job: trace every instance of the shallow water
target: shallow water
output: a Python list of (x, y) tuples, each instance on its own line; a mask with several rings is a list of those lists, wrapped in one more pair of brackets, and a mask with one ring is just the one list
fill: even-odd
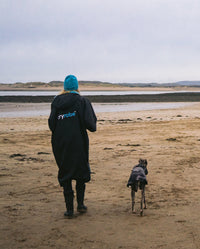
[(94, 103), (93, 105), (95, 112), (112, 112), (131, 111), (135, 111), (150, 110), (167, 109), (171, 109), (178, 108), (194, 104), (192, 103), (179, 102), (173, 103), (161, 103), (155, 102), (153, 103)]
[[(162, 94), (166, 93), (185, 92), (189, 92), (187, 91), (81, 91), (81, 94), (84, 96), (104, 95), (124, 95), (139, 94), (137, 95), (144, 94)], [(54, 96), (58, 95), (58, 91), (0, 91), (0, 96)]]
[[(157, 103), (153, 102), (155, 103), (94, 103), (92, 104), (94, 109), (96, 113), (107, 112), (138, 111), (149, 110), (170, 109), (179, 108), (187, 106), (194, 104), (195, 103), (191, 102), (184, 103), (186, 102), (166, 103)], [(0, 118), (9, 117), (23, 117), (44, 116), (48, 116), (50, 113), (50, 108), (51, 104), (49, 103), (0, 103)]]

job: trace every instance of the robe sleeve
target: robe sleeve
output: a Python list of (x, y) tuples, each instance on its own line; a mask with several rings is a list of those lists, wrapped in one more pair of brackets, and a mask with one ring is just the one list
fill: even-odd
[(85, 102), (84, 115), (84, 121), (86, 129), (90, 130), (88, 131), (95, 132), (96, 130), (96, 125), (97, 119), (95, 113), (91, 104), (89, 100), (85, 98)]
[(56, 125), (57, 120), (56, 117), (56, 113), (57, 113), (56, 109), (52, 104), (51, 107), (51, 112), (48, 120), (48, 124), (51, 131), (54, 132)]

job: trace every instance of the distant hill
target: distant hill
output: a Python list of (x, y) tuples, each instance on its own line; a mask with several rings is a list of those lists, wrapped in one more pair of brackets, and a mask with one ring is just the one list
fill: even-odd
[(179, 82), (167, 83), (120, 83), (117, 85), (122, 85), (132, 87), (176, 87), (181, 86), (196, 87), (200, 87), (200, 81), (177, 81)]
[[(63, 85), (63, 81), (51, 81), (47, 83), (45, 82), (27, 82), (25, 83), (19, 82), (8, 84), (10, 83), (0, 83), (0, 86), (8, 87), (16, 89), (27, 88), (31, 88), (29, 89), (36, 88), (41, 88), (62, 87)], [(79, 85), (84, 85), (82, 84), (89, 86), (95, 85), (102, 86), (110, 86), (114, 85), (111, 83), (98, 81), (79, 81)], [(117, 84), (113, 84), (115, 85)]]
[(199, 86), (200, 86), (200, 81), (178, 81), (180, 82), (171, 83), (167, 83), (170, 85), (174, 84), (180, 86), (196, 86), (194, 87)]
[[(137, 87), (176, 87), (180, 86), (195, 87), (200, 87), (200, 81), (181, 81), (170, 83), (153, 83), (155, 82), (149, 83), (114, 83), (98, 81), (79, 81), (79, 84), (82, 85), (86, 85), (90, 86), (94, 85), (103, 86), (119, 86)], [(8, 86), (12, 86), (12, 88), (27, 88), (46, 87), (62, 87), (63, 83), (62, 81), (51, 81), (47, 83), (43, 82), (28, 82), (26, 83), (18, 82), (11, 84), (4, 83), (0, 83), (0, 85)]]

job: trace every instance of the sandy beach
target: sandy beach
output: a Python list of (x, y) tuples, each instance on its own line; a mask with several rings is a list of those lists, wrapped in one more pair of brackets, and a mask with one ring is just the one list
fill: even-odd
[[(98, 113), (98, 132), (89, 134), (90, 142), (90, 164), (92, 172), (92, 181), (87, 184), (85, 203), (88, 207), (88, 213), (71, 220), (64, 218), (65, 205), (62, 191), (57, 181), (57, 167), (51, 150), (51, 134), (48, 128), (46, 116), (27, 118), (0, 118), (1, 171), (0, 176), (1, 196), (0, 207), (1, 218), (0, 233), (0, 249), (21, 249), (34, 248), (45, 249), (49, 248), (66, 249), (88, 248), (105, 249), (129, 248), (196, 249), (200, 248), (200, 187), (199, 182), (200, 162), (200, 103), (195, 103), (184, 108), (160, 110), (104, 113)], [(137, 164), (139, 158), (146, 158), (148, 162), (148, 185), (146, 189), (147, 208), (144, 212), (144, 216), (140, 218), (139, 211), (140, 192), (136, 196), (136, 214), (131, 214), (131, 205), (130, 190), (126, 186), (132, 167)]]

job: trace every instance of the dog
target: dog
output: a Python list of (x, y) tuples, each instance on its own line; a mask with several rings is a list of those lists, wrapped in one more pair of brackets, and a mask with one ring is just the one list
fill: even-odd
[(143, 209), (146, 209), (145, 191), (145, 187), (148, 183), (146, 177), (147, 173), (148, 175), (147, 164), (147, 160), (145, 159), (139, 159), (139, 164), (133, 167), (127, 185), (127, 187), (131, 187), (131, 191), (132, 207), (132, 213), (136, 213), (135, 208), (135, 194), (138, 190), (138, 186), (141, 191), (141, 200), (140, 215), (143, 216)]

